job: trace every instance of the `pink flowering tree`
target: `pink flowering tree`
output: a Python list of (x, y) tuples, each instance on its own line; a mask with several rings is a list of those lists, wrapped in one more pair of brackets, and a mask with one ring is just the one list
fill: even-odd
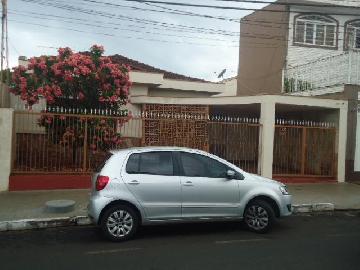
[(57, 102), (62, 101), (69, 105), (74, 103), (82, 108), (92, 109), (102, 107), (117, 109), (122, 105), (126, 104), (128, 100), (128, 94), (131, 83), (129, 79), (129, 67), (125, 65), (120, 65), (113, 63), (109, 57), (103, 56), (104, 50), (102, 46), (95, 45), (91, 47), (89, 52), (81, 53), (75, 53), (69, 48), (59, 48), (57, 56), (48, 56), (34, 57), (29, 59), (28, 67), (20, 66), (13, 69), (12, 81), (9, 88), (10, 92), (18, 96), (27, 103), (30, 107), (39, 102), (40, 97), (44, 97), (49, 105), (57, 104)]
[[(103, 56), (104, 51), (103, 46), (93, 45), (88, 52), (74, 52), (69, 48), (59, 48), (57, 56), (30, 57), (28, 67), (20, 66), (14, 68), (9, 88), (10, 92), (20, 97), (30, 107), (39, 102), (40, 98), (44, 98), (48, 106), (60, 106), (66, 108), (79, 109), (83, 112), (98, 109), (108, 109), (114, 112), (120, 112), (123, 105), (127, 104), (129, 89), (131, 85), (129, 78), (129, 66), (113, 63), (110, 57)], [(88, 144), (93, 151), (113, 145), (119, 145), (121, 141), (117, 126), (118, 121), (123, 123), (125, 119), (105, 119), (76, 117), (77, 124), (72, 121), (67, 121), (70, 116), (44, 113), (38, 122), (49, 130), (56, 130), (55, 142), (63, 144), (70, 144), (75, 147), (83, 145), (85, 132), (93, 134), (95, 129), (97, 135), (88, 136)], [(88, 130), (84, 130), (84, 122), (86, 118)], [(74, 126), (81, 127), (75, 129)]]

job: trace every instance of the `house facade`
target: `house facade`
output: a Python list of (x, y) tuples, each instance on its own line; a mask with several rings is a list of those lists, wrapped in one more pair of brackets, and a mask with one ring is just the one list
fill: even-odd
[[(219, 83), (209, 82), (158, 69), (122, 56), (112, 56), (115, 62), (129, 64), (132, 68), (130, 78), (133, 84), (130, 90), (130, 102), (127, 106), (133, 117), (129, 120), (95, 108), (92, 112), (80, 112), (75, 108), (60, 108), (56, 106), (48, 106), (42, 101), (29, 111), (14, 95), (10, 97), (11, 108), (0, 109), (0, 129), (7, 130), (1, 143), (10, 147), (0, 147), (0, 158), (3, 168), (0, 173), (0, 190), (50, 189), (57, 188), (86, 188), (90, 185), (88, 175), (105, 152), (94, 150), (93, 146), (99, 145), (98, 137), (105, 137), (99, 133), (96, 123), (107, 123), (122, 135), (122, 147), (154, 145), (173, 145), (184, 146), (206, 150), (230, 161), (247, 171), (286, 182), (300, 182), (319, 181), (324, 182), (345, 181), (345, 149), (341, 146), (346, 143), (348, 101), (344, 100), (340, 101), (324, 98), (320, 100), (309, 97), (277, 95), (236, 96), (236, 77)], [(40, 118), (45, 116), (51, 117), (50, 126), (46, 128), (37, 124)], [(83, 141), (74, 144), (70, 140), (75, 131)], [(65, 123), (71, 128), (62, 135)], [(26, 64), (25, 57), (19, 64)]]
[(239, 67), (237, 95), (242, 96), (266, 94), (279, 95), (306, 96), (317, 98), (328, 98), (336, 100), (345, 100), (349, 101), (348, 114), (348, 133), (346, 146), (346, 180), (359, 180), (360, 174), (360, 123), (360, 86), (360, 1), (314, 0), (310, 1), (304, 0), (282, 1), (280, 0), (243, 18), (240, 24), (241, 36), (239, 54)]

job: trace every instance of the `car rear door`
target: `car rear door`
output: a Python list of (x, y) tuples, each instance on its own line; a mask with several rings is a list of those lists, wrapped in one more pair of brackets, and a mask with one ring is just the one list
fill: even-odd
[(133, 153), (128, 157), (126, 165), (122, 172), (122, 176), (128, 188), (144, 208), (148, 219), (162, 219), (181, 218), (181, 192), (180, 177), (174, 175), (175, 169), (173, 159), (173, 155), (171, 151), (149, 151), (147, 152)]
[(177, 155), (180, 165), (182, 192), (182, 216), (185, 218), (209, 217), (239, 216), (239, 204), (240, 200), (238, 180), (234, 179), (228, 179), (226, 176), (228, 166), (214, 159), (207, 156), (195, 153), (181, 152)]

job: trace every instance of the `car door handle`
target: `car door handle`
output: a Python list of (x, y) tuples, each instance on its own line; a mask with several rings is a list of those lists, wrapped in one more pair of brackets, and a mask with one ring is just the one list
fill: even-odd
[(187, 181), (182, 185), (185, 186), (193, 186), (193, 183), (191, 181)]
[(140, 182), (136, 180), (133, 180), (129, 182), (129, 184), (134, 185), (139, 185), (140, 183)]

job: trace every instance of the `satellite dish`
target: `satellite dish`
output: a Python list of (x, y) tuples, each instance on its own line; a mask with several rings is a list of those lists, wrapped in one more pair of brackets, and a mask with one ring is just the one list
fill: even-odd
[(222, 78), (226, 72), (226, 69), (224, 69), (219, 73), (218, 78)]

